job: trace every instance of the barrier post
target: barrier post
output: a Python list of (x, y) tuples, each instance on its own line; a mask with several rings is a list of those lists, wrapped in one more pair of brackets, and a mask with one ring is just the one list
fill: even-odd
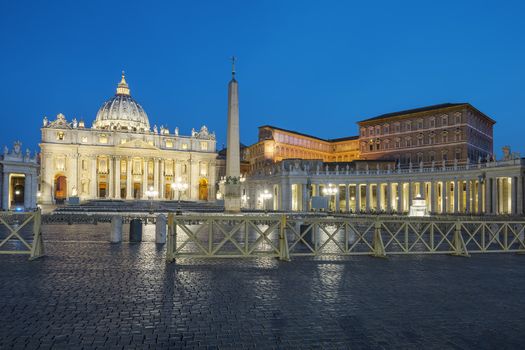
[(381, 257), (385, 258), (386, 256), (385, 248), (383, 242), (381, 234), (381, 223), (378, 219), (375, 223), (374, 233), (373, 240), (373, 246), (374, 250), (373, 252), (373, 256), (377, 257)]
[(33, 238), (32, 247), (30, 255), (29, 260), (33, 260), (38, 258), (44, 256), (44, 247), (42, 234), (41, 229), (41, 210), (39, 209), (34, 213), (33, 234)]
[(168, 262), (172, 262), (175, 260), (176, 238), (176, 230), (175, 226), (174, 215), (173, 213), (169, 213), (168, 216), (168, 231), (167, 242), (166, 261)]
[(280, 249), (280, 260), (286, 261), (290, 261), (288, 246), (288, 243), (286, 233), (286, 227), (287, 223), (286, 219), (286, 215), (282, 215), (281, 219), (279, 237)]

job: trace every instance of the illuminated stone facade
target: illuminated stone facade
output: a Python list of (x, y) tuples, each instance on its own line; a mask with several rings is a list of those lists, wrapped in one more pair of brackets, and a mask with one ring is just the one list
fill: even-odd
[(154, 126), (151, 131), (148, 118), (143, 108), (131, 97), (129, 88), (123, 76), (117, 88), (117, 94), (102, 105), (91, 128), (85, 127), (84, 122), (75, 119), (68, 121), (64, 115), (59, 114), (54, 121), (43, 120), (41, 150), (41, 180), (40, 187), (42, 203), (60, 203), (72, 198), (83, 200), (94, 199), (139, 199), (148, 197), (146, 191), (154, 194), (154, 199), (177, 199), (179, 195), (170, 188), (172, 183), (179, 181), (189, 184), (188, 190), (181, 194), (181, 199), (208, 201), (215, 199), (215, 181), (216, 142), (214, 133), (210, 133), (206, 127), (202, 126), (199, 131), (193, 130), (190, 136), (179, 135), (178, 127), (172, 132), (166, 128)]

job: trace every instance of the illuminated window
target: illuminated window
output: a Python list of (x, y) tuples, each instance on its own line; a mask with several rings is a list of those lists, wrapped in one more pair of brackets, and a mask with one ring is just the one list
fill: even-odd
[(107, 135), (103, 134), (99, 136), (99, 143), (103, 144), (107, 144), (108, 143), (108, 139)]
[(154, 145), (154, 141), (153, 140), (149, 140), (148, 143), (149, 145), (153, 146)]
[(188, 144), (187, 143), (183, 143), (182, 145), (182, 149), (185, 150), (189, 149), (188, 148)]
[(64, 140), (64, 132), (61, 131), (57, 133), (57, 140), (61, 140), (60, 141)]
[(166, 140), (165, 144), (166, 148), (173, 148), (173, 141), (171, 140)]
[(87, 143), (88, 141), (88, 140), (87, 136), (83, 136), (81, 139), (82, 144), (83, 143)]
[(205, 151), (208, 150), (208, 143), (206, 142), (201, 142), (201, 150)]

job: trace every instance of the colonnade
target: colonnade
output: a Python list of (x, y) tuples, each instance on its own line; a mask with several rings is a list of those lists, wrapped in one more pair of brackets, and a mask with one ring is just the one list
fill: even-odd
[[(413, 200), (417, 197), (425, 199), (428, 211), (435, 214), (524, 214), (524, 176), (497, 176), (483, 177), (455, 177), (438, 179), (388, 180), (384, 178), (375, 180), (371, 178), (363, 181), (350, 181), (343, 183), (336, 181), (324, 181), (320, 179), (309, 184), (303, 182), (291, 183), (284, 181), (270, 186), (277, 197), (267, 204), (275, 210), (308, 211), (312, 210), (312, 198), (317, 197), (324, 197), (328, 199), (329, 209), (336, 212), (369, 213), (377, 212), (394, 213), (408, 213)], [(327, 195), (325, 188), (332, 188), (332, 194)], [(337, 189), (334, 195), (333, 187)]]

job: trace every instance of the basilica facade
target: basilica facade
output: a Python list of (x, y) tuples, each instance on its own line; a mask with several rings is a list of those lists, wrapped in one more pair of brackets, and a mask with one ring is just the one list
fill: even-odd
[(216, 164), (216, 136), (204, 126), (188, 135), (180, 135), (177, 127), (172, 133), (168, 128), (155, 126), (151, 127), (147, 114), (141, 105), (132, 98), (128, 84), (123, 73), (122, 78), (117, 87), (116, 94), (101, 106), (91, 127), (86, 127), (84, 120), (67, 120), (63, 114), (59, 114), (51, 121), (44, 117), (42, 128), (41, 148), (40, 201), (44, 204), (57, 204), (69, 201), (82, 201), (92, 199), (156, 199), (163, 200), (178, 199), (200, 201), (215, 200)]

